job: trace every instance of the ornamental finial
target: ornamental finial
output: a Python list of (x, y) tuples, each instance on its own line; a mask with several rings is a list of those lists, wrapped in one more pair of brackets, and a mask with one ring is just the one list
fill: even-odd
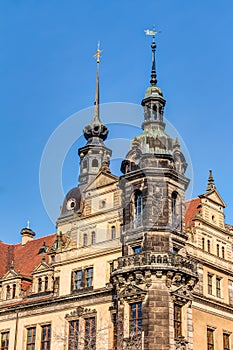
[(208, 184), (206, 190), (209, 191), (215, 188), (215, 184), (212, 172), (212, 170), (209, 170)]
[(100, 50), (100, 41), (98, 41), (97, 48), (97, 50), (94, 56), (96, 59), (97, 64), (101, 63), (100, 62), (101, 54), (102, 50)]
[(161, 32), (162, 31), (156, 31), (154, 25), (152, 30), (149, 29), (145, 30), (144, 29), (145, 34), (149, 36), (152, 36), (152, 42), (151, 46), (152, 50), (152, 63), (151, 78), (150, 82), (152, 86), (156, 86), (157, 82), (156, 68), (155, 59), (155, 52), (156, 48), (155, 37), (157, 34)]

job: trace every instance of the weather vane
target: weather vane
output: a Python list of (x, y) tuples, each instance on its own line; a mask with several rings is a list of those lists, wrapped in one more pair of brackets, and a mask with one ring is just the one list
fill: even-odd
[(99, 63), (100, 63), (101, 53), (103, 50), (100, 50), (100, 41), (98, 41), (97, 50), (95, 55), (93, 56), (96, 58), (96, 62)]
[(155, 36), (159, 33), (161, 33), (161, 31), (157, 31), (156, 32), (155, 27), (154, 25), (152, 30), (150, 29), (144, 30), (145, 34), (149, 36), (152, 36), (153, 40), (154, 43), (155, 40)]

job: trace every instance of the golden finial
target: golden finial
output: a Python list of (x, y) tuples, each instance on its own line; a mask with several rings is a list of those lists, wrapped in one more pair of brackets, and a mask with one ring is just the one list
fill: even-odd
[(100, 50), (100, 41), (98, 41), (97, 50), (95, 55), (93, 56), (96, 58), (96, 62), (99, 63), (100, 63), (101, 54), (102, 50)]

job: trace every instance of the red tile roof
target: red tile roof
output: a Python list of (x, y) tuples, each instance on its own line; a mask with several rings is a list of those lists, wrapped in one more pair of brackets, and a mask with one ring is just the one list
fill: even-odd
[(0, 277), (3, 277), (10, 269), (11, 264), (13, 261), (14, 270), (19, 273), (26, 276), (30, 276), (33, 270), (41, 261), (43, 254), (38, 254), (41, 247), (43, 246), (44, 242), (46, 246), (50, 248), (53, 244), (56, 238), (56, 233), (51, 235), (45, 236), (40, 238), (31, 240), (24, 245), (18, 244), (13, 245), (7, 244), (0, 242)]
[(195, 198), (188, 201), (186, 201), (185, 206), (186, 206), (185, 217), (185, 229), (186, 231), (188, 227), (193, 226), (194, 226), (194, 223), (193, 218), (194, 218), (196, 214), (200, 212), (200, 207), (201, 199), (199, 198)]

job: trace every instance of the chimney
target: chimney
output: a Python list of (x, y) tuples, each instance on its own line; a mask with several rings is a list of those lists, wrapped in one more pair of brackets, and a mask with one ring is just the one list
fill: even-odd
[(35, 237), (35, 232), (33, 232), (30, 228), (26, 227), (28, 228), (23, 228), (21, 231), (22, 239), (22, 243), (20, 244), (24, 245), (29, 241), (33, 240), (34, 235)]

